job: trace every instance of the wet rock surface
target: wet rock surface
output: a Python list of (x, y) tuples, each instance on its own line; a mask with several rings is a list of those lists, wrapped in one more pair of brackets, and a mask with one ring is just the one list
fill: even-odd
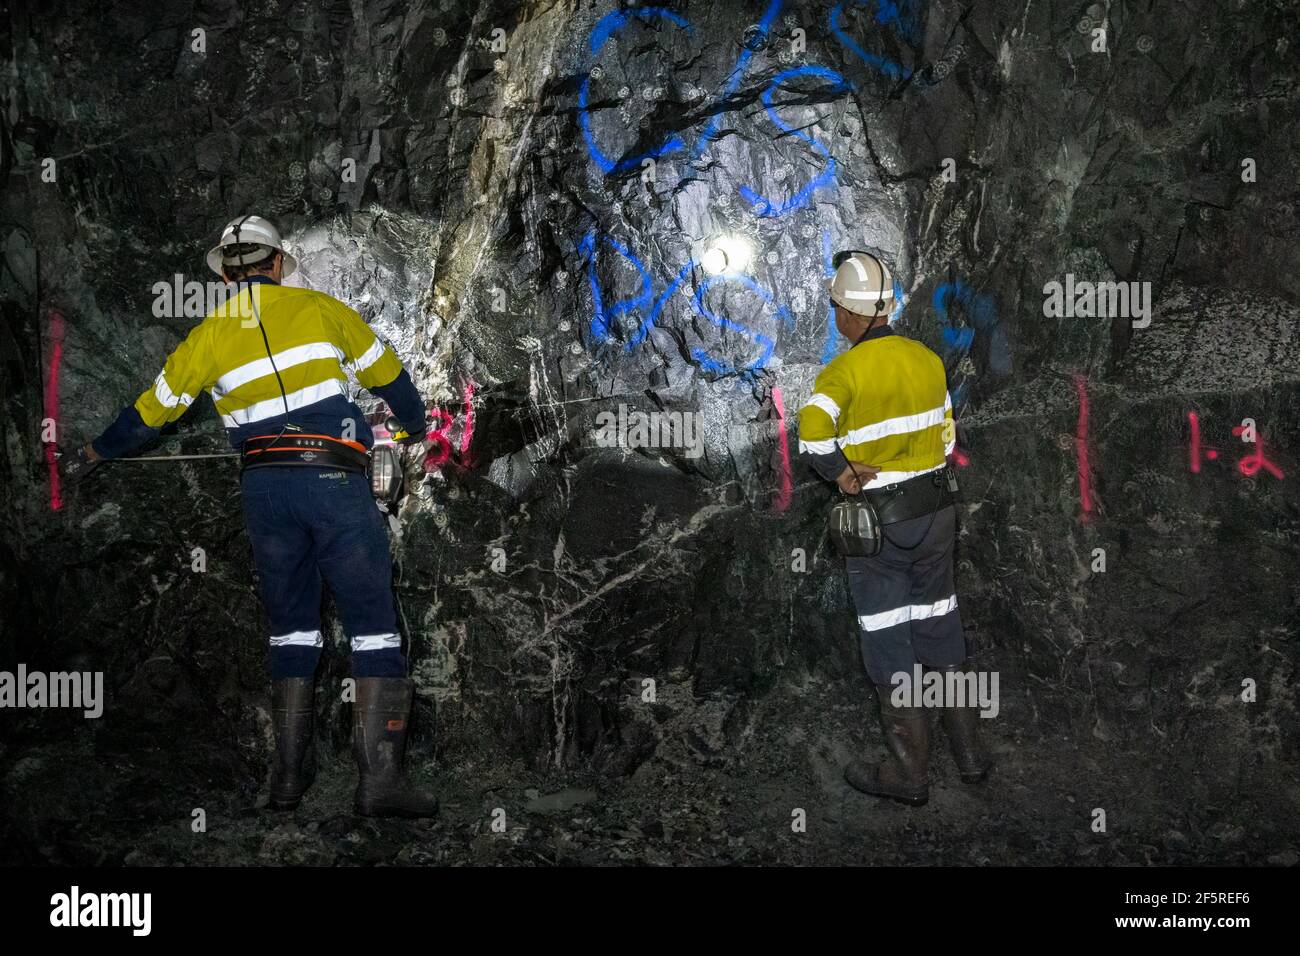
[[(148, 4), (12, 4), (3, 44), (0, 402), (5, 528), (0, 544), (0, 667), (103, 670), (109, 699), (102, 719), (58, 710), (0, 711), (0, 842), (5, 862), (296, 864), (817, 863), (1295, 864), (1297, 850), (1298, 404), (1296, 12), (1291, 4), (1147, 4), (679, 2), (666, 12), (577, 3), (444, 3), (191, 4), (160, 18)], [(352, 817), (345, 639), (327, 608), (329, 645), (319, 676), (321, 777), (295, 815), (260, 811), (270, 742), (265, 640), (232, 464), (107, 465), (53, 506), (41, 420), (84, 441), (142, 390), (195, 319), (154, 315), (155, 283), (204, 278), (200, 258), (227, 217), (246, 210), (274, 217), (303, 261), (299, 281), (348, 300), (394, 345), (446, 428), (429, 473), (413, 469), (394, 535), (396, 586), (418, 695), (411, 763), (445, 802), (438, 823), (373, 822)], [(947, 363), (966, 455), (957, 587), (975, 664), (1000, 673), (1000, 715), (984, 723), (1000, 767), (982, 788), (959, 785), (941, 736), (928, 807), (882, 806), (841, 783), (844, 762), (880, 747), (842, 576), (822, 537), (827, 492), (797, 461), (797, 413), (821, 364), (838, 351), (823, 293), (830, 250), (870, 248), (892, 261), (904, 297), (896, 328), (932, 346)], [(1152, 282), (1152, 323), (1043, 316), (1043, 284), (1066, 277)], [(603, 447), (596, 416), (619, 409), (698, 413), (702, 449)], [(206, 395), (151, 453), (224, 452), (220, 424)], [(734, 274), (711, 275), (703, 263), (720, 244), (752, 255)], [(1190, 412), (1216, 457), (1193, 461)], [(1250, 418), (1264, 442), (1247, 445), (1231, 429)], [(1278, 471), (1242, 472), (1256, 452)]]

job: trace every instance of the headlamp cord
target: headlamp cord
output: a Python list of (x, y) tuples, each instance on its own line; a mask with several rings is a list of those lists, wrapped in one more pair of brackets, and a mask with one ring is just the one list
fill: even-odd
[[(296, 431), (301, 430), (299, 426), (293, 425), (289, 422), (290, 411), (287, 399), (287, 393), (269, 345), (269, 341), (256, 302), (257, 295), (252, 283), (249, 283), (250, 302), (256, 322), (264, 342), (264, 347), (275, 376), (282, 398), (286, 421), (269, 447), (273, 447), (290, 427)], [(242, 226), (251, 216), (246, 216), (236, 222), (234, 228), (234, 246), (239, 247)], [(245, 266), (243, 251), (238, 254), (238, 265)], [(243, 280), (236, 281), (237, 286)]]
[[(880, 530), (881, 536), (898, 550), (909, 551), (917, 549), (928, 537), (935, 521), (943, 500), (944, 482), (938, 483), (938, 494), (926, 530), (917, 543), (912, 546), (903, 546), (899, 544), (887, 534), (886, 525), (880, 524)], [(858, 482), (859, 494), (865, 498), (865, 490), (843, 447), (839, 444), (838, 435), (833, 440), (836, 447)], [(854, 348), (861, 344), (873, 328), (869, 328), (854, 344)], [(945, 462), (944, 471), (950, 466)], [(871, 324), (874, 327), (875, 318)]]

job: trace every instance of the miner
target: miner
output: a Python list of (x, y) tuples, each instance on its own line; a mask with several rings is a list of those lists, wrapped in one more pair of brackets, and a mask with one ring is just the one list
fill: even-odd
[[(847, 783), (863, 792), (920, 806), (928, 800), (929, 716), (907, 687), (917, 664), (946, 671), (965, 669), (965, 641), (955, 594), (953, 564), (956, 482), (947, 459), (955, 446), (952, 406), (942, 360), (925, 346), (895, 333), (888, 322), (896, 294), (890, 270), (873, 254), (858, 251), (838, 254), (834, 276), (827, 282), (838, 332), (854, 344), (822, 369), (800, 414), (800, 449), (821, 476), (836, 483), (843, 494), (871, 505), (876, 522), (849, 526), (867, 530), (844, 548), (848, 585), (856, 609), (861, 655), (876, 690), (889, 755), (883, 763), (851, 762), (844, 772)], [(941, 720), (963, 781), (974, 783), (984, 779), (992, 764), (978, 741), (976, 710), (945, 698)]]
[(231, 221), (205, 259), (209, 267), (235, 288), (232, 297), (209, 313), (170, 356), (158, 378), (98, 438), (64, 457), (69, 477), (81, 477), (100, 462), (129, 455), (186, 411), (201, 390), (208, 390), (235, 449), (241, 452), (241, 497), (262, 599), (269, 620), (273, 726), (277, 752), (270, 787), (269, 806), (283, 811), (295, 808), (314, 778), (314, 675), (323, 645), (320, 616), (322, 584), (329, 587), (351, 646), (351, 668), (355, 686), (353, 746), (360, 773), (355, 809), (364, 816), (434, 816), (437, 800), (412, 788), (402, 770), (413, 690), (397, 627), (386, 522), (372, 497), (366, 466), (373, 437), (362, 413), (348, 396), (345, 367), (352, 370), (358, 382), (387, 403), (401, 427), (396, 439), (417, 446), (427, 434), (425, 405), (399, 359), (352, 308), (324, 293), (280, 284), (297, 266), (272, 222), (251, 214)]

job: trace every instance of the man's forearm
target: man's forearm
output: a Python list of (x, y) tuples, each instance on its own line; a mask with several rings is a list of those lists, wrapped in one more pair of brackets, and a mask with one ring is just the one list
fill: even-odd
[(131, 454), (157, 435), (159, 430), (146, 425), (133, 404), (123, 409), (115, 421), (97, 438), (90, 444), (95, 453), (105, 459), (119, 458)]
[(424, 403), (408, 373), (403, 369), (393, 381), (383, 386), (372, 387), (368, 390), (382, 399), (405, 429), (413, 434), (423, 434), (425, 430), (426, 412)]
[(829, 481), (835, 481), (846, 467), (846, 461), (841, 451), (837, 449), (827, 453), (819, 454), (805, 451), (802, 456), (819, 476)]

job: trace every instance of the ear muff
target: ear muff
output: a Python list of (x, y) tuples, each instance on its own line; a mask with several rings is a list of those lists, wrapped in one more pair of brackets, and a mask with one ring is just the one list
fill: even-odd
[(878, 286), (878, 297), (874, 305), (874, 313), (876, 317), (887, 308), (883, 297), (885, 272), (883, 265), (875, 255), (865, 250), (843, 250), (835, 254), (832, 259), (832, 268), (836, 270), (848, 259), (854, 255), (864, 256), (869, 259), (876, 265), (879, 277)]

